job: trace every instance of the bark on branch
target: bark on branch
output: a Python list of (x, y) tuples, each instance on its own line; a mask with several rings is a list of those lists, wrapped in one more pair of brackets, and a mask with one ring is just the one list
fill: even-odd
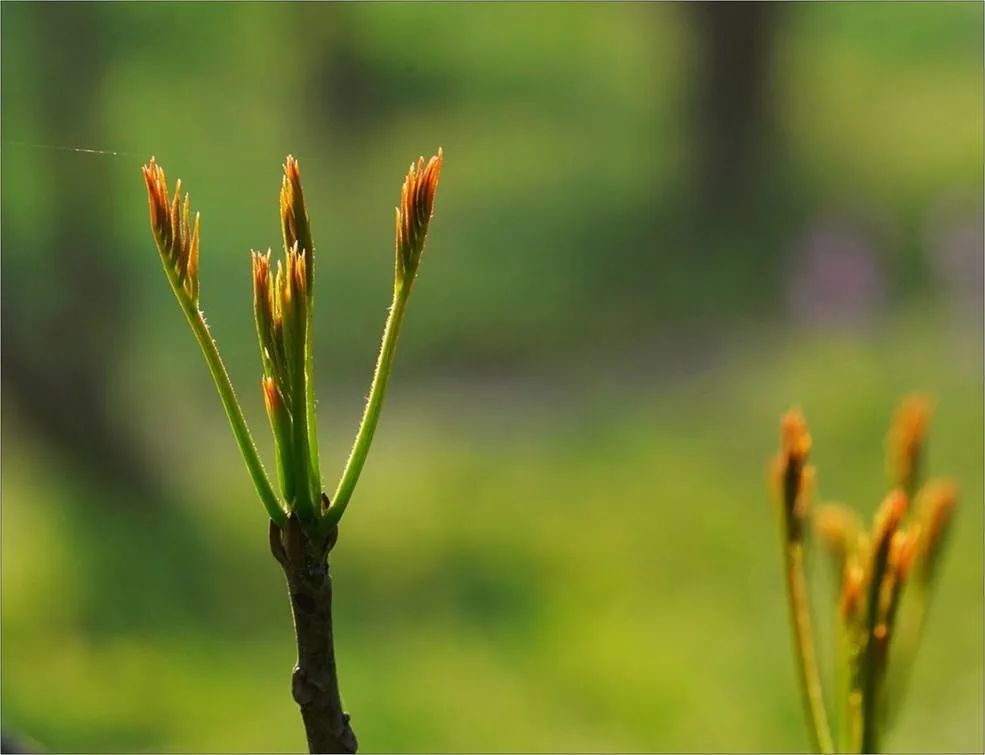
[(298, 659), (292, 675), (292, 694), (300, 708), (310, 753), (356, 753), (357, 741), (349, 722), (349, 716), (343, 709), (339, 689), (334, 651), (331, 605), (332, 588), (327, 555), (337, 539), (337, 528), (333, 530), (326, 542), (313, 543), (295, 518), (291, 516), (282, 530), (270, 522), (270, 550), (283, 568), (288, 584), (298, 648)]

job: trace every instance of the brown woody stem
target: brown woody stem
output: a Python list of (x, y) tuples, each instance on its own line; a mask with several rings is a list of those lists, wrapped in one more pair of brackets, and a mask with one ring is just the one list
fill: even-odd
[(334, 650), (331, 608), (332, 588), (327, 556), (337, 537), (337, 529), (332, 531), (327, 541), (313, 543), (292, 514), (282, 529), (270, 523), (270, 544), (273, 554), (283, 568), (287, 580), (298, 648), (298, 659), (292, 675), (292, 694), (300, 708), (310, 753), (356, 753), (357, 740), (342, 706)]

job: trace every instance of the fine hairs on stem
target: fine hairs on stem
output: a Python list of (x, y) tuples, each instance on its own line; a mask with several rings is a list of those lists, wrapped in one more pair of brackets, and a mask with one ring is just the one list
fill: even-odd
[(170, 286), (200, 346), (254, 486), (269, 518), (269, 548), (286, 576), (299, 655), (291, 679), (291, 693), (300, 709), (310, 752), (356, 752), (357, 741), (341, 698), (334, 647), (329, 553), (338, 540), (338, 524), (351, 499), (368, 454), (378, 424), (400, 332), (428, 234), (443, 160), (441, 148), (433, 158), (412, 163), (403, 185), (397, 211), (393, 297), (364, 414), (351, 451), (332, 498), (324, 490), (320, 470), (314, 390), (313, 328), (315, 249), (297, 161), (288, 155), (281, 180), (280, 209), (284, 259), (271, 266), (271, 252), (252, 252), (253, 312), (261, 359), (261, 391), (273, 436), (279, 492), (275, 489), (264, 468), (216, 344), (199, 307), (199, 265), (200, 221), (197, 213), (192, 225), (188, 195), (181, 197), (180, 179), (170, 197), (163, 168), (153, 158), (142, 168), (149, 200), (151, 230)]

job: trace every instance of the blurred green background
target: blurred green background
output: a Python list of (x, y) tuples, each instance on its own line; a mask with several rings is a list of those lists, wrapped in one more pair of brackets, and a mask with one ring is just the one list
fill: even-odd
[(299, 157), (319, 254), (316, 351), (323, 466), (332, 488), (360, 414), (391, 289), (393, 209), (408, 162), (443, 145), (446, 158), (433, 226), (376, 443), (333, 556), (341, 685), (365, 751), (648, 750), (803, 750), (808, 744), (790, 649), (777, 529), (765, 479), (782, 410), (799, 404), (813, 427), (820, 497), (851, 502), (868, 516), (885, 492), (884, 434), (897, 398), (917, 388), (937, 398), (928, 469), (955, 477), (964, 500), (908, 702), (886, 745), (895, 750), (983, 750), (982, 4), (610, 5), (29, 4), (2, 3), (2, 724), (5, 732), (47, 749), (74, 751), (291, 751), (305, 746), (289, 684), (294, 642), (282, 576), (266, 547), (266, 525), (199, 354), (165, 283), (149, 232), (140, 164), (154, 153), (202, 212), (202, 302), (264, 454), (270, 459), (251, 314), (249, 249), (277, 244), (280, 165), (288, 151)]

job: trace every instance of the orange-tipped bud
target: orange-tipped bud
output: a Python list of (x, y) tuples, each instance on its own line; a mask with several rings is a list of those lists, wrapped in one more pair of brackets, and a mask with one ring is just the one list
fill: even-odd
[(889, 558), (889, 567), (899, 581), (905, 580), (908, 575), (913, 563), (920, 538), (920, 528), (918, 524), (905, 530), (900, 530), (895, 533), (890, 543)]
[(812, 442), (805, 419), (799, 410), (791, 410), (784, 415), (781, 421), (781, 448), (784, 453), (802, 461), (806, 459), (811, 449)]
[(177, 284), (197, 307), (199, 296), (199, 245), (200, 219), (197, 213), (193, 225), (190, 220), (190, 200), (186, 193), (181, 203), (181, 181), (177, 180), (173, 200), (169, 195), (164, 171), (153, 157), (142, 169), (148, 193), (151, 229), (165, 267), (175, 275)]
[(277, 461), (278, 475), (281, 483), (282, 491), (287, 501), (293, 501), (296, 485), (293, 467), (291, 462), (292, 454), (291, 417), (283, 396), (274, 378), (266, 376), (261, 379), (265, 406), (267, 412), (274, 438)]
[(855, 559), (851, 559), (845, 562), (843, 572), (841, 594), (839, 602), (839, 608), (843, 619), (847, 622), (853, 622), (859, 615), (859, 611), (863, 597), (866, 579), (865, 571), (859, 562)]
[(802, 526), (809, 510), (809, 491), (813, 476), (813, 470), (806, 464), (811, 446), (811, 440), (804, 417), (798, 410), (790, 410), (781, 419), (781, 449), (774, 461), (773, 476), (773, 483), (783, 507), (783, 513), (787, 526), (787, 537), (794, 541), (802, 540)]
[(269, 415), (273, 417), (277, 412), (282, 410), (283, 404), (273, 379), (269, 377), (262, 377), (262, 385), (265, 407)]
[(310, 294), (307, 284), (307, 254), (295, 243), (285, 256), (283, 264), (278, 262), (274, 285), (275, 312), (273, 344), (281, 356), (277, 364), (277, 376), (290, 403), (292, 416), (301, 416), (303, 403), (298, 406), (297, 401), (304, 401), (304, 377), (306, 369), (306, 353), (308, 334), (308, 316), (310, 304)]
[(254, 302), (256, 309), (264, 315), (264, 320), (272, 321), (274, 308), (273, 291), (271, 287), (270, 252), (262, 253), (253, 249), (251, 253), (254, 296)]
[(171, 225), (169, 212), (170, 200), (164, 171), (153, 156), (148, 164), (143, 166), (142, 170), (148, 193), (150, 216), (150, 223), (155, 240), (160, 247), (169, 248)]
[(902, 489), (895, 489), (889, 493), (880, 506), (875, 515), (872, 533), (872, 544), (868, 574), (871, 581), (869, 586), (868, 609), (870, 620), (874, 622), (881, 612), (885, 616), (894, 588), (895, 576), (890, 563), (891, 545), (899, 529), (908, 506), (907, 496)]
[(254, 312), (258, 338), (261, 349), (261, 356), (265, 375), (275, 374), (279, 351), (275, 335), (276, 304), (270, 267), (270, 252), (262, 253), (255, 250), (251, 252), (254, 299)]
[(889, 633), (894, 625), (901, 598), (913, 559), (917, 535), (915, 530), (907, 531), (899, 528), (892, 536), (889, 542), (886, 566), (876, 598), (878, 601), (876, 617), (878, 622), (873, 629), (873, 639), (878, 643), (887, 642)]
[(293, 271), (293, 286), (300, 300), (307, 302), (308, 294), (308, 254), (306, 250), (300, 249), (297, 242), (295, 242), (293, 253), (294, 260)]
[(951, 480), (934, 480), (925, 485), (918, 497), (916, 518), (922, 529), (922, 534), (918, 543), (914, 559), (919, 569), (920, 579), (927, 581), (932, 577), (937, 567), (942, 549), (950, 527), (957, 501), (957, 488)]
[(283, 314), (287, 315), (289, 309), (296, 308), (298, 312), (303, 312), (308, 303), (307, 266), (307, 255), (295, 241), (294, 246), (288, 251), (285, 257), (284, 273), (282, 278), (279, 277), (280, 286), (281, 306)]
[(902, 487), (908, 494), (913, 495), (919, 483), (920, 461), (932, 412), (931, 402), (927, 397), (919, 394), (914, 394), (905, 398), (898, 407), (891, 428), (887, 437), (889, 473), (894, 485)]
[[(309, 219), (304, 201), (298, 161), (289, 154), (284, 165), (284, 173), (280, 195), (280, 206), (282, 230), (286, 252), (296, 248), (306, 253), (309, 261), (313, 261), (314, 248)], [(312, 286), (313, 264), (308, 264), (306, 271), (306, 288), (310, 290)]]
[(906, 514), (907, 503), (906, 494), (898, 488), (888, 494), (876, 514), (872, 526), (872, 539), (877, 549), (879, 544), (892, 538)]
[(412, 163), (402, 187), (400, 205), (396, 210), (396, 273), (398, 281), (407, 285), (412, 285), (423, 250), (434, 205), (443, 159), (443, 150), (439, 147), (437, 155), (431, 157), (427, 164), (421, 156), (416, 165)]
[(873, 546), (876, 551), (884, 547), (888, 549), (890, 540), (894, 537), (906, 513), (908, 505), (907, 497), (902, 489), (895, 489), (889, 493), (880, 506), (874, 518), (873, 531)]

